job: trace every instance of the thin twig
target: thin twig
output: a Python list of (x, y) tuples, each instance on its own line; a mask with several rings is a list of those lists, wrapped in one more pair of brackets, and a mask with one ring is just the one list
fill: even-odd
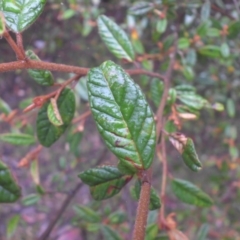
[(19, 49), (21, 52), (22, 56), (24, 56), (23, 60), (24, 59), (26, 59), (25, 50), (24, 49), (22, 35), (21, 33), (16, 33), (16, 35), (17, 45)]
[(73, 124), (78, 122), (82, 120), (87, 118), (89, 115), (90, 117), (91, 111), (89, 110), (79, 116), (73, 119), (72, 124), (73, 122)]
[[(54, 227), (58, 221), (61, 217), (64, 212), (69, 204), (76, 194), (81, 187), (82, 187), (83, 183), (78, 183), (72, 192), (66, 198), (57, 212), (55, 216), (49, 224), (47, 228), (43, 233), (38, 239), (39, 240), (44, 240), (48, 239), (49, 236)], [(107, 152), (107, 148), (104, 148), (98, 159), (95, 164), (96, 165), (100, 164), (100, 163), (104, 157)]]
[(152, 170), (150, 169), (143, 173), (141, 181), (141, 190), (138, 204), (136, 218), (133, 234), (133, 240), (144, 240), (145, 236), (147, 222), (147, 218), (149, 209), (150, 198), (151, 188), (151, 184)]
[(158, 73), (153, 72), (142, 69), (128, 69), (130, 70), (125, 70), (128, 74), (132, 76), (133, 75), (146, 75), (151, 77), (155, 77), (163, 80), (165, 79), (165, 76)]
[[(23, 54), (23, 53), (16, 43), (15, 42), (11, 36), (8, 31), (5, 31), (3, 34), (4, 37), (15, 53), (17, 57), (17, 59), (22, 60), (26, 59), (25, 58), (25, 54)], [(15, 70), (17, 69), (12, 69)], [(0, 71), (1, 73), (1, 69)]]

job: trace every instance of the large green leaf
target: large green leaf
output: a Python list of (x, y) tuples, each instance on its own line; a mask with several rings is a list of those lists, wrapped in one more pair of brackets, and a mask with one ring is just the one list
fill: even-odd
[(11, 30), (17, 33), (21, 32), (31, 25), (39, 16), (43, 10), (46, 0), (3, 0), (1, 1), (0, 2), (0, 11), (2, 11), (5, 17), (7, 27)]
[(8, 203), (15, 202), (21, 195), (21, 189), (17, 184), (15, 180), (11, 174), (9, 169), (8, 168), (4, 163), (0, 161), (0, 203)]
[(34, 136), (26, 134), (19, 133), (7, 133), (5, 134), (1, 134), (0, 137), (0, 141), (1, 141), (12, 144), (13, 145), (30, 145), (35, 143), (35, 139)]
[(62, 117), (63, 123), (64, 124), (60, 126), (56, 126), (52, 124), (49, 120), (47, 111), (49, 103), (49, 102), (45, 103), (38, 113), (37, 122), (37, 133), (38, 139), (41, 144), (46, 147), (50, 147), (53, 143), (57, 141), (64, 132), (71, 122), (74, 115), (75, 109), (75, 98), (73, 92), (69, 89), (65, 88), (61, 93), (57, 101), (57, 104), (59, 112)]
[(209, 196), (196, 186), (190, 182), (185, 180), (179, 179), (173, 179), (171, 183), (171, 186), (174, 193), (177, 197), (177, 198), (183, 202), (201, 207), (208, 207), (212, 205), (213, 203), (212, 199)]
[(100, 216), (97, 212), (86, 206), (82, 206), (78, 205), (79, 206), (74, 206), (74, 209), (76, 213), (81, 219), (82, 220), (83, 220), (90, 223), (97, 223), (101, 221), (101, 217)]
[(133, 61), (135, 57), (134, 51), (131, 42), (125, 32), (114, 22), (109, 18), (101, 14), (98, 18), (97, 22), (98, 22), (99, 33), (102, 39), (112, 53), (117, 57), (121, 59), (125, 59), (129, 61)]
[(131, 176), (127, 175), (123, 175), (118, 169), (118, 168), (110, 166), (101, 166), (103, 167), (94, 168), (90, 169), (79, 174), (79, 176), (83, 182), (89, 185), (92, 197), (96, 200), (101, 200), (109, 198), (115, 195), (121, 191), (122, 187), (123, 187), (128, 183), (131, 178)]
[(120, 160), (129, 166), (129, 168), (142, 169), (146, 169), (150, 167), (152, 162), (155, 148), (156, 138), (155, 122), (150, 108), (143, 94), (140, 89), (124, 71), (121, 67), (110, 61), (106, 61), (98, 68), (94, 68), (89, 71), (87, 84), (89, 93), (90, 106), (99, 131), (102, 137), (109, 148)]
[[(46, 86), (49, 86), (54, 84), (54, 80), (51, 72), (47, 70), (39, 70), (29, 69), (28, 72), (29, 74), (38, 84)], [(28, 50), (27, 52), (26, 50), (26, 55), (29, 59), (37, 61), (41, 61), (38, 57), (32, 50)]]
[(104, 239), (109, 240), (122, 240), (122, 239), (115, 230), (110, 227), (106, 225), (104, 225), (101, 227), (101, 231), (104, 237)]

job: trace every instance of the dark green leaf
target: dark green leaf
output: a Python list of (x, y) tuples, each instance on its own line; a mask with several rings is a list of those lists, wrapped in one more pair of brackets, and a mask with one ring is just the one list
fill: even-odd
[[(161, 206), (161, 202), (159, 197), (157, 193), (154, 189), (155, 188), (151, 187), (150, 199), (149, 208), (150, 211), (153, 210), (159, 209)], [(138, 179), (135, 184), (134, 188), (132, 192), (133, 197), (135, 200), (139, 200), (141, 188), (141, 183)]]
[(150, 167), (152, 162), (155, 148), (156, 137), (155, 122), (150, 108), (143, 94), (140, 89), (124, 71), (121, 67), (110, 61), (106, 61), (98, 68), (94, 68), (89, 71), (88, 78), (88, 85), (90, 106), (99, 131), (105, 142), (111, 151), (122, 161), (131, 166), (133, 166), (137, 169), (146, 169)]
[(144, 1), (140, 1), (135, 3), (129, 8), (128, 13), (135, 16), (143, 15), (147, 13), (152, 10), (153, 10), (154, 6), (154, 4), (149, 2)]
[(9, 105), (8, 106), (8, 102), (7, 104), (4, 100), (0, 98), (0, 111), (6, 114), (9, 114), (11, 111), (11, 109)]
[(213, 203), (212, 199), (209, 196), (196, 186), (190, 182), (185, 180), (179, 179), (173, 179), (171, 183), (172, 190), (179, 200), (183, 201), (182, 202), (201, 207), (210, 207)]
[(109, 240), (122, 240), (122, 239), (118, 234), (116, 231), (117, 230), (114, 230), (110, 227), (106, 225), (103, 225), (101, 228), (102, 233), (104, 237), (104, 239)]
[(211, 4), (209, 0), (205, 0), (205, 2), (202, 6), (201, 11), (201, 20), (204, 21), (208, 20), (208, 19), (210, 15), (211, 8)]
[(228, 31), (229, 35), (228, 33), (228, 38), (232, 39), (237, 37), (239, 35), (240, 31), (239, 32), (240, 26), (240, 21), (235, 21), (237, 22), (234, 22), (229, 26)]
[(198, 52), (202, 55), (209, 57), (216, 58), (220, 58), (221, 56), (221, 52), (219, 47), (214, 45), (207, 45), (203, 47), (198, 50)]
[[(29, 69), (28, 72), (31, 77), (39, 84), (45, 86), (50, 86), (54, 84), (54, 80), (51, 72), (47, 70), (39, 70)], [(26, 50), (26, 55), (30, 60), (41, 61), (38, 57), (32, 50), (28, 50), (27, 52)]]
[(121, 191), (122, 187), (124, 187), (128, 182), (131, 178), (131, 176), (127, 176), (122, 174), (118, 169), (118, 168), (110, 166), (104, 166), (96, 168), (90, 169), (79, 174), (80, 179), (91, 187), (90, 189), (92, 197), (96, 200), (101, 200), (109, 198), (115, 195)]
[(195, 149), (194, 144), (191, 138), (187, 138), (184, 134), (178, 133), (174, 133), (176, 134), (171, 134), (171, 135), (169, 139), (175, 148), (178, 150), (182, 157), (184, 162), (191, 170), (196, 172), (202, 169), (202, 166)]
[(209, 230), (209, 225), (205, 223), (206, 224), (202, 224), (197, 233), (196, 240), (206, 240), (207, 238), (207, 237)]
[(64, 132), (71, 122), (74, 115), (75, 109), (75, 98), (73, 92), (69, 89), (65, 88), (61, 93), (57, 101), (57, 105), (59, 110), (60, 115), (62, 116), (63, 124), (64, 125), (59, 126), (55, 126), (50, 122), (48, 117), (47, 110), (49, 102), (45, 103), (38, 113), (37, 122), (37, 133), (38, 139), (41, 144), (46, 147), (50, 147), (53, 143), (57, 141)]
[(120, 224), (126, 221), (127, 220), (127, 216), (126, 213), (125, 213), (121, 211), (119, 211), (112, 213), (108, 218), (110, 223), (113, 224)]
[(97, 212), (86, 206), (82, 206), (78, 205), (73, 207), (77, 215), (78, 216), (79, 216), (81, 220), (91, 223), (99, 223), (101, 221), (101, 217), (100, 216)]
[(39, 16), (43, 10), (46, 0), (20, 0), (16, 1), (2, 0), (0, 3), (0, 11), (2, 11), (5, 17), (7, 27), (14, 32), (18, 33), (23, 31), (33, 23)]
[(20, 134), (14, 133), (7, 133), (5, 134), (1, 134), (0, 137), (0, 141), (1, 141), (14, 145), (25, 145), (27, 146), (35, 143), (35, 139), (34, 136), (26, 134), (24, 134), (18, 133)]
[(37, 194), (30, 194), (23, 199), (22, 198), (22, 203), (25, 207), (26, 206), (34, 205), (39, 202), (40, 198), (41, 197)]
[(99, 16), (97, 21), (98, 23), (99, 33), (102, 39), (112, 53), (117, 57), (121, 59), (125, 59), (129, 61), (133, 61), (135, 57), (134, 51), (131, 43), (128, 37), (124, 31), (114, 22), (109, 18), (103, 15)]
[(14, 178), (11, 174), (10, 170), (8, 168), (4, 163), (0, 161), (0, 199), (0, 203), (8, 203), (15, 202), (21, 195), (21, 189), (17, 184)]
[(14, 215), (14, 216), (10, 218), (7, 224), (7, 238), (10, 238), (15, 233), (19, 223), (20, 217), (19, 215)]

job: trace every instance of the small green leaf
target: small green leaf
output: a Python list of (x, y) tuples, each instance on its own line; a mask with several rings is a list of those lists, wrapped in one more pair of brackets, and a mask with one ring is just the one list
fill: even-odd
[(114, 230), (110, 227), (106, 225), (102, 225), (104, 226), (101, 226), (101, 230), (104, 237), (104, 239), (109, 240), (122, 240), (122, 239), (118, 234), (116, 231), (117, 230)]
[(197, 233), (196, 240), (206, 240), (207, 238), (207, 237), (209, 230), (209, 225), (205, 223), (203, 224), (202, 224)]
[(171, 186), (174, 193), (178, 199), (185, 203), (201, 207), (210, 207), (213, 203), (212, 199), (209, 196), (196, 186), (190, 182), (185, 180), (179, 179), (173, 179), (171, 183)]
[(160, 103), (160, 99), (161, 100), (164, 89), (164, 83), (158, 79), (153, 79), (151, 83), (150, 89), (151, 95), (151, 97), (156, 107), (158, 107)]
[(151, 240), (156, 239), (156, 238), (158, 234), (158, 227), (156, 223), (154, 223), (149, 225), (148, 225), (146, 229), (146, 233), (145, 240)]
[(230, 98), (228, 98), (226, 104), (226, 109), (229, 117), (233, 118), (235, 116), (236, 110), (235, 104), (233, 100)]
[(69, 89), (65, 88), (61, 93), (57, 101), (57, 103), (58, 109), (63, 121), (63, 125), (59, 126), (56, 126), (52, 124), (49, 120), (47, 112), (49, 102), (45, 103), (38, 113), (37, 122), (37, 133), (38, 139), (41, 144), (46, 147), (50, 147), (54, 142), (56, 142), (65, 131), (71, 122), (74, 115), (75, 109), (75, 98), (73, 92)]
[(47, 112), (49, 121), (54, 125), (56, 126), (60, 126), (63, 125), (62, 117), (61, 116), (58, 109), (56, 100), (53, 97), (52, 99), (51, 97), (50, 102), (48, 105)]
[(3, 15), (0, 11), (0, 36), (4, 34), (3, 33), (5, 32), (5, 20)]
[(25, 199), (22, 199), (22, 204), (25, 206), (29, 206), (34, 205), (39, 202), (40, 198), (41, 197), (37, 194), (30, 194), (27, 196), (23, 198)]
[(127, 176), (122, 174), (116, 167), (108, 166), (101, 166), (103, 167), (94, 168), (90, 169), (79, 174), (79, 177), (84, 183), (89, 185), (92, 197), (96, 200), (101, 200), (109, 198), (115, 195), (121, 191), (122, 187), (124, 187), (128, 182), (131, 178), (131, 176)]
[[(159, 197), (157, 193), (154, 189), (155, 188), (151, 187), (150, 199), (149, 208), (150, 211), (158, 209), (161, 207), (161, 202)], [(141, 188), (141, 182), (138, 180), (137, 180), (133, 189), (132, 194), (132, 195), (135, 200), (139, 200)]]
[(199, 26), (197, 29), (197, 34), (201, 37), (203, 37), (207, 35), (209, 27), (211, 27), (209, 25), (209, 21), (205, 22), (204, 22), (200, 25)]
[(87, 84), (87, 77), (85, 76), (83, 77), (82, 77), (78, 83), (77, 83), (75, 88), (81, 99), (85, 100), (83, 101), (88, 101), (88, 97)]
[(25, 145), (27, 146), (35, 143), (36, 142), (34, 136), (26, 134), (9, 133), (5, 133), (7, 134), (1, 134), (0, 137), (0, 141), (1, 141), (14, 145)]
[(201, 54), (201, 55), (213, 58), (220, 58), (221, 56), (221, 52), (219, 47), (214, 45), (207, 45), (205, 46), (204, 46), (197, 51)]
[(178, 92), (177, 98), (183, 103), (187, 106), (196, 110), (200, 110), (201, 109), (208, 104), (208, 101), (200, 96), (192, 92)]
[(125, 213), (121, 211), (116, 211), (118, 212), (115, 212), (109, 215), (111, 216), (108, 217), (110, 224), (120, 224), (126, 221), (127, 220), (127, 216), (126, 213)]
[(7, 166), (2, 162), (0, 160), (0, 199), (0, 203), (11, 203), (16, 201), (21, 195), (21, 189), (17, 184), (15, 180)]
[(210, 15), (211, 8), (211, 4), (209, 0), (206, 0), (204, 4), (202, 5), (201, 12), (201, 20), (204, 21), (208, 20), (208, 19)]
[(164, 33), (167, 27), (167, 19), (165, 18), (163, 19), (159, 19), (157, 22), (156, 29), (158, 33)]
[(193, 80), (194, 76), (195, 76), (195, 72), (194, 72), (192, 67), (187, 65), (185, 65), (182, 71), (184, 76), (187, 80)]
[(171, 134), (169, 139), (170, 141), (177, 150), (178, 150), (182, 157), (184, 162), (191, 170), (196, 172), (202, 169), (202, 166), (195, 149), (194, 144), (191, 138), (188, 138), (184, 135), (180, 133), (173, 133), (175, 134)]
[(209, 28), (207, 32), (207, 36), (212, 37), (219, 37), (220, 35), (220, 30), (215, 28)]
[(73, 207), (77, 215), (78, 216), (79, 216), (81, 220), (91, 223), (99, 223), (101, 221), (101, 217), (100, 216), (97, 212), (86, 206), (82, 206), (78, 205)]
[(187, 38), (180, 38), (178, 41), (178, 49), (185, 49), (189, 47), (190, 45), (190, 40)]
[[(47, 70), (39, 70), (29, 69), (28, 72), (31, 77), (39, 84), (45, 86), (50, 86), (54, 84), (54, 80), (51, 72)], [(27, 50), (26, 53), (26, 55), (30, 60), (41, 61), (35, 53), (31, 50)]]
[(188, 93), (192, 94), (196, 92), (196, 88), (194, 86), (186, 84), (182, 84), (175, 87), (176, 91), (177, 89), (177, 94), (179, 95), (190, 94)]
[(186, 64), (190, 66), (194, 66), (196, 64), (197, 60), (197, 55), (195, 49), (189, 49), (186, 56)]
[(140, 54), (144, 54), (145, 50), (143, 45), (141, 41), (139, 40), (141, 39), (132, 39), (132, 41), (133, 47), (136, 53)]
[(235, 21), (237, 22), (233, 22), (232, 25), (231, 23), (228, 29), (228, 34), (229, 32), (228, 37), (229, 39), (233, 39), (237, 37), (239, 34), (240, 25), (240, 21)]
[(152, 162), (155, 148), (156, 137), (155, 122), (150, 108), (143, 94), (140, 89), (124, 71), (121, 67), (110, 61), (106, 61), (98, 68), (94, 68), (89, 71), (87, 84), (89, 92), (89, 99), (91, 110), (99, 131), (106, 144), (113, 153), (122, 161), (138, 169), (146, 169), (150, 167)]
[(228, 58), (230, 55), (230, 51), (229, 47), (227, 43), (223, 43), (220, 48), (222, 56), (225, 58)]
[(4, 100), (0, 98), (0, 111), (6, 114), (9, 114), (11, 111), (11, 109), (9, 105), (8, 106), (8, 102), (7, 104)]
[(154, 9), (154, 4), (149, 2), (144, 1), (140, 1), (135, 3), (129, 8), (128, 13), (129, 14), (136, 16), (144, 15), (145, 14), (149, 12)]
[(15, 215), (9, 219), (7, 225), (7, 238), (9, 238), (13, 236), (16, 231), (17, 228), (19, 223), (20, 217), (19, 215)]
[(33, 23), (39, 16), (43, 10), (46, 0), (20, 0), (16, 1), (2, 0), (0, 4), (0, 11), (2, 11), (5, 17), (7, 27), (14, 32), (18, 33), (23, 31)]
[(70, 152), (74, 154), (76, 158), (80, 156), (80, 143), (82, 139), (83, 135), (83, 133), (81, 132), (77, 132), (73, 133), (71, 132), (68, 136), (68, 141), (70, 148)]
[(103, 15), (99, 16), (97, 21), (99, 30), (99, 33), (102, 39), (112, 53), (117, 57), (121, 59), (125, 59), (131, 62), (134, 60), (135, 56), (134, 52), (133, 47), (128, 37), (124, 31), (114, 22), (109, 18)]

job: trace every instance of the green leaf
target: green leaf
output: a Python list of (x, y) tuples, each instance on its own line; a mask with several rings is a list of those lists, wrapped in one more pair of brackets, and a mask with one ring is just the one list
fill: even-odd
[(158, 33), (164, 33), (167, 27), (167, 19), (165, 18), (163, 19), (159, 19), (157, 22), (156, 29)]
[(22, 200), (22, 204), (25, 206), (29, 206), (34, 205), (39, 202), (40, 198), (41, 197), (37, 194), (30, 194), (23, 199)]
[(197, 55), (195, 49), (189, 49), (186, 56), (186, 64), (190, 66), (194, 66), (196, 64), (197, 60)]
[(204, 22), (200, 25), (199, 26), (197, 29), (197, 34), (201, 37), (203, 37), (207, 35), (210, 25), (209, 27), (209, 21), (206, 22)]
[(204, 21), (208, 20), (208, 19), (210, 15), (211, 8), (211, 4), (209, 0), (206, 0), (204, 4), (202, 5), (201, 12), (201, 20)]
[[(40, 70), (28, 69), (28, 72), (31, 77), (39, 84), (45, 86), (50, 86), (54, 84), (54, 80), (51, 72), (47, 70)], [(31, 50), (27, 50), (26, 53), (26, 55), (30, 60), (41, 61), (35, 53)]]
[(219, 37), (220, 35), (220, 30), (215, 28), (209, 28), (207, 32), (207, 36), (212, 37)]
[(80, 156), (80, 143), (82, 139), (83, 135), (83, 133), (81, 132), (77, 132), (73, 133), (70, 133), (68, 136), (68, 141), (70, 148), (70, 152), (74, 154), (76, 158)]
[(11, 111), (11, 109), (9, 105), (8, 106), (8, 102), (7, 104), (4, 100), (0, 98), (0, 111), (6, 114), (9, 114)]
[(132, 15), (137, 16), (143, 15), (149, 12), (154, 9), (154, 4), (149, 2), (143, 1), (142, 1), (134, 3), (130, 8), (129, 7), (128, 14)]
[(81, 220), (91, 223), (99, 223), (101, 221), (101, 217), (100, 217), (99, 213), (98, 213), (90, 208), (86, 206), (82, 206), (78, 205), (73, 207), (77, 215), (78, 216), (79, 216)]
[(87, 77), (85, 76), (83, 77), (82, 77), (78, 83), (77, 83), (75, 88), (77, 92), (81, 98), (82, 99), (85, 101), (88, 101), (88, 97), (87, 84)]
[(61, 93), (57, 101), (57, 105), (59, 110), (60, 115), (62, 116), (63, 123), (64, 124), (60, 126), (56, 126), (52, 124), (49, 120), (47, 112), (49, 102), (45, 103), (38, 113), (37, 122), (37, 133), (38, 139), (41, 144), (46, 147), (50, 147), (54, 142), (56, 142), (65, 131), (71, 122), (74, 115), (75, 109), (75, 98), (73, 92), (69, 89), (65, 88)]
[(132, 41), (133, 47), (136, 53), (140, 54), (144, 54), (145, 50), (144, 51), (144, 47), (142, 43), (139, 39), (132, 39)]
[(17, 228), (19, 223), (20, 217), (19, 215), (15, 215), (9, 219), (7, 225), (7, 238), (9, 238), (13, 236), (16, 231)]
[(207, 237), (209, 230), (209, 225), (205, 223), (206, 224), (202, 224), (197, 233), (196, 239), (199, 240), (206, 240), (207, 238)]
[(56, 100), (53, 97), (52, 99), (51, 97), (50, 102), (48, 105), (47, 112), (48, 118), (51, 123), (56, 126), (60, 126), (63, 125), (62, 117), (61, 116), (58, 109)]
[(175, 148), (178, 150), (182, 157), (184, 162), (191, 170), (196, 172), (202, 169), (202, 166), (195, 149), (194, 144), (191, 138), (188, 138), (184, 135), (180, 133), (174, 133), (176, 134), (171, 134), (169, 139)]
[(160, 103), (160, 99), (161, 100), (164, 89), (164, 83), (158, 79), (153, 79), (151, 83), (150, 89), (151, 95), (151, 97), (156, 107), (158, 107)]
[(27, 146), (35, 143), (35, 139), (34, 136), (26, 134), (24, 134), (18, 133), (20, 134), (14, 133), (7, 133), (5, 134), (1, 134), (0, 137), (0, 141), (1, 141), (14, 145), (25, 145)]
[(0, 12), (0, 36), (4, 34), (3, 33), (5, 32), (5, 22), (3, 14)]
[(235, 116), (236, 110), (235, 104), (233, 100), (230, 98), (228, 98), (226, 104), (226, 109), (229, 117), (233, 118)]
[(237, 22), (233, 22), (232, 25), (231, 23), (228, 29), (228, 38), (231, 39), (236, 38), (239, 34), (240, 25), (240, 21), (235, 21)]
[(110, 61), (106, 61), (98, 68), (94, 68), (89, 71), (87, 84), (89, 92), (90, 107), (99, 131), (106, 144), (113, 153), (123, 162), (138, 169), (146, 169), (150, 167), (152, 162), (155, 149), (156, 137), (155, 122), (150, 108), (143, 94), (140, 89), (124, 71), (121, 67)]
[(221, 52), (219, 47), (214, 45), (207, 45), (205, 46), (204, 46), (198, 50), (199, 53), (204, 56), (215, 58), (220, 58), (221, 56)]
[(190, 40), (187, 38), (180, 38), (178, 41), (178, 49), (185, 49), (189, 47), (190, 45)]
[[(157, 193), (154, 189), (155, 188), (151, 187), (150, 199), (149, 208), (150, 211), (153, 210), (159, 209), (161, 206), (161, 202), (159, 197)], [(138, 180), (137, 180), (133, 189), (132, 194), (132, 195), (135, 200), (139, 200), (141, 188), (141, 182)]]
[(127, 220), (127, 216), (125, 212), (120, 211), (116, 211), (118, 212), (115, 212), (109, 215), (111, 216), (108, 217), (110, 224), (120, 224), (126, 221)]
[(220, 48), (221, 52), (221, 54), (224, 58), (228, 58), (230, 55), (230, 51), (229, 47), (227, 43), (223, 43)]
[(101, 226), (101, 230), (104, 237), (104, 239), (109, 240), (122, 240), (122, 239), (118, 234), (116, 231), (117, 230), (114, 230), (110, 227), (106, 225), (102, 225), (104, 226)]
[(156, 223), (155, 223), (148, 225), (146, 229), (146, 233), (145, 240), (152, 240), (156, 238), (158, 234), (158, 227)]
[(115, 195), (121, 191), (122, 187), (124, 187), (128, 182), (131, 178), (131, 176), (127, 176), (121, 173), (118, 169), (118, 168), (110, 166), (101, 166), (103, 167), (94, 168), (90, 169), (79, 174), (79, 177), (84, 183), (89, 185), (92, 197), (96, 200), (101, 200), (109, 198)]
[(178, 92), (178, 94), (177, 98), (183, 103), (187, 106), (196, 110), (200, 110), (201, 109), (206, 105), (207, 105), (208, 101), (200, 96), (192, 92)]
[(125, 59), (131, 62), (134, 60), (135, 56), (134, 52), (133, 47), (128, 37), (124, 31), (114, 22), (109, 18), (103, 15), (98, 16), (97, 24), (98, 22), (99, 33), (102, 39), (110, 51), (117, 57), (121, 59)]
[(21, 195), (21, 189), (17, 184), (15, 180), (7, 166), (2, 162), (0, 160), (0, 199), (0, 203), (11, 203), (16, 201)]
[(171, 183), (171, 186), (174, 193), (178, 199), (185, 203), (201, 207), (210, 207), (213, 203), (212, 199), (205, 193), (195, 185), (188, 181), (180, 179), (173, 179)]
[(181, 95), (190, 94), (188, 93), (192, 94), (196, 92), (196, 88), (194, 86), (186, 84), (182, 84), (175, 87), (175, 88), (177, 92), (178, 95)]
[(184, 76), (187, 80), (193, 80), (193, 77), (194, 79), (195, 74), (192, 67), (187, 65), (185, 65), (182, 71)]
[(33, 23), (39, 16), (43, 10), (46, 0), (19, 0), (15, 1), (9, 0), (2, 0), (0, 4), (0, 11), (2, 11), (5, 17), (6, 24), (8, 28), (14, 32), (18, 33), (23, 31)]

